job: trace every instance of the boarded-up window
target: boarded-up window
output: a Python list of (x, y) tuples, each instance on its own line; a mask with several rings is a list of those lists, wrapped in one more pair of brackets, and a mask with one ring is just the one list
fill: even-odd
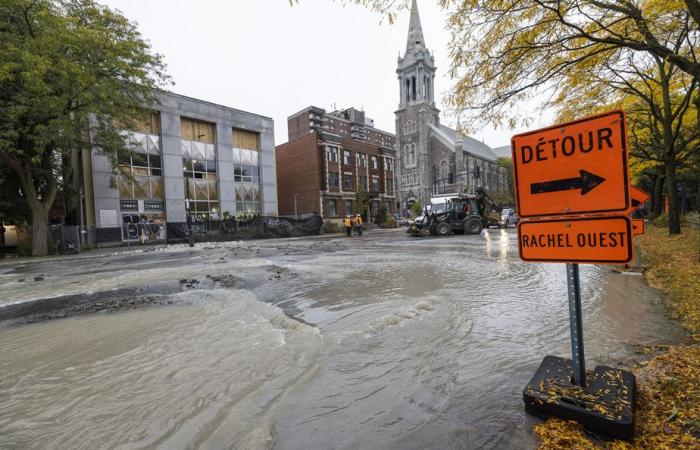
[(232, 146), (236, 148), (254, 150), (259, 150), (259, 133), (248, 131), (247, 130), (233, 129), (232, 136)]
[(160, 134), (160, 116), (158, 111), (144, 110), (136, 114), (127, 121), (115, 120), (115, 126), (120, 129), (138, 132), (148, 134)]
[(215, 134), (215, 125), (211, 123), (196, 120), (182, 117), (181, 120), (181, 138), (188, 140), (199, 141), (207, 143), (214, 144)]

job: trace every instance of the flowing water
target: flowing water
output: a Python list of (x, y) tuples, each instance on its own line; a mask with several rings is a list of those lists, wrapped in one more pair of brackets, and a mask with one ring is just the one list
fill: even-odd
[[(532, 448), (536, 443), (529, 428), (538, 421), (523, 412), (522, 390), (546, 354), (566, 356), (570, 353), (564, 265), (525, 264), (518, 260), (512, 230), (491, 230), (482, 236), (418, 239), (399, 233), (379, 234), (360, 239), (299, 239), (201, 246), (194, 250), (178, 247), (162, 251), (74, 259), (67, 262), (0, 266), (1, 302), (6, 304), (68, 294), (105, 291), (131, 286), (158, 287), (173, 305), (85, 315), (30, 324), (11, 322), (0, 325), (0, 448), (278, 448), (282, 449), (373, 448)], [(608, 267), (581, 266), (587, 364), (626, 364), (634, 355), (633, 343), (648, 344), (677, 338), (679, 330), (664, 318), (658, 293), (646, 287), (638, 276), (611, 273)], [(235, 275), (235, 287), (223, 287), (205, 276)], [(179, 278), (196, 278), (200, 283), (173, 293)], [(40, 273), (47, 278), (42, 282), (17, 281)]]

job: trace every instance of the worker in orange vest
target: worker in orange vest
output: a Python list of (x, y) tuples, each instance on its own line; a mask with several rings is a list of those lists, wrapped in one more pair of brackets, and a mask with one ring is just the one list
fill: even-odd
[(356, 214), (355, 221), (355, 231), (357, 236), (361, 236), (362, 234), (362, 219), (360, 215), (361, 214)]
[(346, 215), (346, 217), (344, 220), (344, 225), (347, 237), (351, 237), (352, 235), (352, 221), (349, 215)]

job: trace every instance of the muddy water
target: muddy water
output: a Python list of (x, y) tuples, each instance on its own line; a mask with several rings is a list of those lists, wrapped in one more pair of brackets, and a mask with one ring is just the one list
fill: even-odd
[[(0, 448), (292, 448), (532, 448), (535, 443), (529, 428), (534, 421), (522, 411), (522, 390), (545, 354), (569, 355), (566, 285), (563, 265), (522, 264), (517, 258), (512, 231), (490, 230), (488, 235), (420, 240), (399, 233), (370, 236), (362, 240), (294, 240), (204, 247), (193, 252), (176, 248), (160, 254), (105, 258), (101, 262), (76, 260), (69, 269), (53, 270), (52, 289), (35, 285), (25, 295), (36, 298), (84, 285), (96, 290), (155, 279), (176, 282), (177, 278), (231, 273), (243, 281), (237, 290), (204, 283), (199, 288), (171, 295), (174, 305), (108, 314), (102, 313), (28, 325), (0, 324)], [(644, 286), (639, 277), (610, 273), (607, 267), (583, 266), (582, 270), (587, 363), (623, 365), (633, 357), (632, 343), (652, 343), (676, 338), (679, 330), (664, 319), (658, 294)], [(47, 267), (25, 266), (14, 271), (4, 268), (0, 288), (21, 299), (17, 276), (48, 271)]]

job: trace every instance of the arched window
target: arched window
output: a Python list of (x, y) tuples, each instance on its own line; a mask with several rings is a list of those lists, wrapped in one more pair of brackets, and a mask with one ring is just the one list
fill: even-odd
[(416, 99), (416, 78), (414, 75), (411, 79), (411, 98), (414, 102)]
[(410, 81), (411, 80), (407, 79), (405, 81), (405, 101), (408, 102), (410, 101)]
[(409, 163), (411, 166), (415, 166), (416, 164), (416, 149), (415, 144), (411, 144), (409, 154)]
[(440, 164), (440, 176), (441, 180), (446, 181), (448, 177), (448, 165), (447, 161), (443, 160)]

